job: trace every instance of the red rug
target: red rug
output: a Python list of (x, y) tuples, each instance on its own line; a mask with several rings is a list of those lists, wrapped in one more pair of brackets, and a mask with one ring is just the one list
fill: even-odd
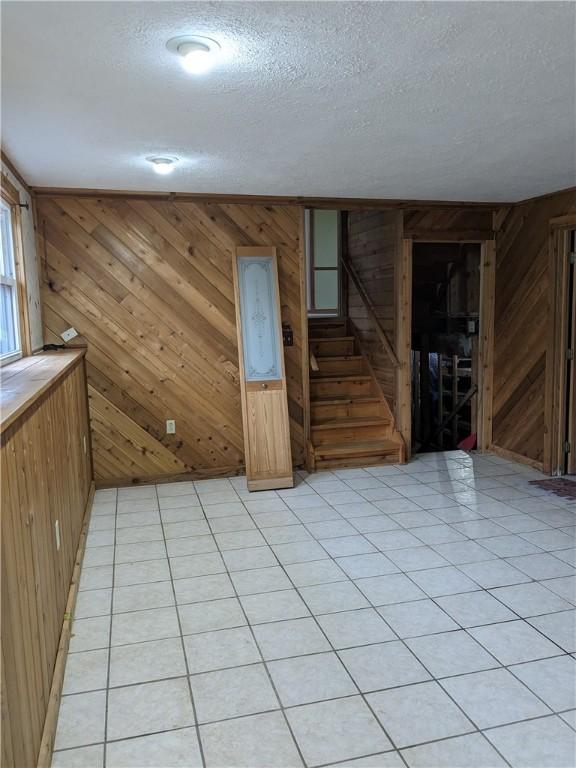
[(563, 478), (555, 478), (551, 479), (530, 481), (530, 483), (554, 494), (567, 498), (576, 499), (576, 481)]

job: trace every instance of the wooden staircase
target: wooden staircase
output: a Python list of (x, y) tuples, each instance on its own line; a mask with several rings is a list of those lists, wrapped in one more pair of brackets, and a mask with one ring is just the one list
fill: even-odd
[(347, 318), (314, 318), (309, 320), (311, 428), (311, 444), (312, 462), (315, 469), (338, 468), (404, 462), (404, 442), (395, 427), (393, 414), (378, 384), (367, 358), (361, 352), (355, 337), (350, 331)]

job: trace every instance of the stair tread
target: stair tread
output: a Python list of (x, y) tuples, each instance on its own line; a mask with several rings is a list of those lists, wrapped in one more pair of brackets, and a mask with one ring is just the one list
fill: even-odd
[(381, 399), (377, 396), (369, 395), (330, 395), (325, 398), (315, 398), (310, 401), (311, 405), (337, 405), (363, 403), (379, 403)]
[(312, 429), (333, 428), (342, 428), (360, 426), (376, 426), (380, 425), (384, 426), (388, 426), (389, 420), (384, 417), (345, 417), (343, 418), (339, 418), (329, 419), (320, 423), (311, 425)]
[(340, 337), (319, 337), (309, 338), (309, 344), (320, 342), (324, 342), (328, 341), (331, 342), (354, 341), (354, 336), (344, 336)]
[(390, 439), (383, 438), (375, 441), (365, 441), (342, 443), (329, 443), (317, 446), (314, 446), (315, 453), (320, 455), (355, 454), (365, 454), (367, 455), (376, 454), (382, 451), (400, 450), (400, 444)]
[(359, 354), (352, 354), (348, 355), (343, 355), (321, 356), (316, 359), (323, 361), (323, 362), (328, 361), (337, 361), (356, 360), (360, 360), (364, 359), (364, 356)]

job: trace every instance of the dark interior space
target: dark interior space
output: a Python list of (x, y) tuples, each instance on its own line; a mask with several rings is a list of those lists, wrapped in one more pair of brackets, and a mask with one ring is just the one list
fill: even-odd
[(412, 382), (412, 420), (415, 449), (422, 451), (449, 450), (459, 446), (469, 449), (475, 447), (478, 371), (479, 294), (480, 244), (467, 243), (414, 243), (413, 250)]

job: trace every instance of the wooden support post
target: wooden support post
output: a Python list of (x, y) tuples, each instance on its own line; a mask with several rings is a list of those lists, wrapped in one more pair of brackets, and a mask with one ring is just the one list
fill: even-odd
[(478, 385), (479, 393), (478, 401), (477, 440), (478, 450), (483, 451), (490, 450), (492, 445), (493, 411), (493, 386), (495, 283), (496, 262), (495, 245), (495, 240), (488, 240), (483, 243), (481, 250), (480, 279), (480, 309)]
[(412, 239), (403, 239), (398, 257), (395, 273), (395, 296), (396, 342), (395, 346), (399, 364), (396, 370), (396, 424), (406, 444), (406, 458), (409, 459), (411, 454), (411, 343), (412, 321)]

